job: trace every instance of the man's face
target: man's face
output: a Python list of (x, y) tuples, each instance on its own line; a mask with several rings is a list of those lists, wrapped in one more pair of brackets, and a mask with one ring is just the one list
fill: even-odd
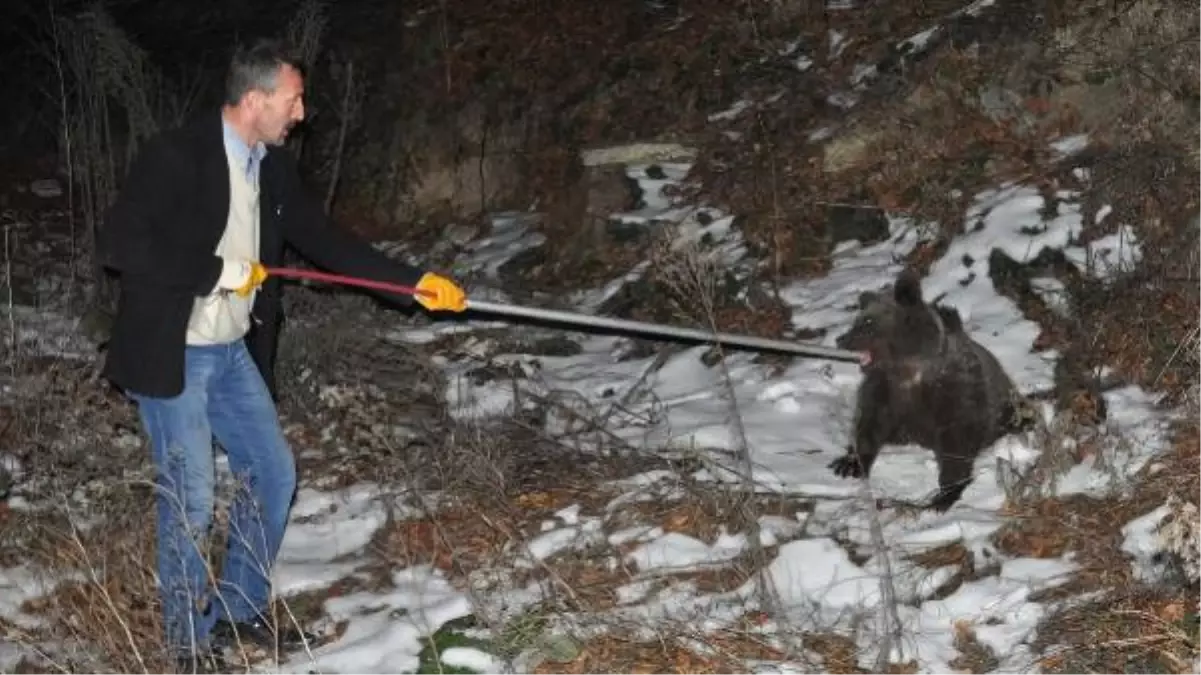
[(254, 128), (261, 141), (269, 145), (282, 145), (292, 127), (304, 119), (304, 105), (303, 101), (304, 87), (303, 79), (297, 70), (287, 64), (280, 68), (275, 89), (272, 93), (257, 91), (253, 92), (252, 110), (254, 114)]

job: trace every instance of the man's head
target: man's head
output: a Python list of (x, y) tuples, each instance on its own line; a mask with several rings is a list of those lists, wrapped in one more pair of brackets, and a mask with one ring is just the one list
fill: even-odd
[(239, 131), (252, 143), (259, 141), (271, 145), (282, 145), (291, 128), (304, 119), (304, 81), (302, 64), (280, 43), (273, 40), (261, 40), (251, 45), (238, 48), (232, 58), (226, 79), (225, 94), (225, 105)]

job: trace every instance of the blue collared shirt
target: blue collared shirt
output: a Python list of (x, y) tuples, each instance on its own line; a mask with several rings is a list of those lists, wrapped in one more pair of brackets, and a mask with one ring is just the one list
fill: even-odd
[(247, 179), (257, 186), (261, 161), (267, 152), (263, 143), (259, 142), (252, 148), (238, 135), (226, 121), (222, 120), (225, 147), (235, 166), (241, 166), (245, 167)]

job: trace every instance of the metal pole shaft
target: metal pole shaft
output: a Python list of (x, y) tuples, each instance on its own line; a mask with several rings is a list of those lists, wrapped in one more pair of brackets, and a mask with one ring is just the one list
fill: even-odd
[(855, 351), (795, 342), (729, 334), (621, 319), (595, 316), (555, 310), (508, 305), (468, 299), (468, 308), (475, 311), (508, 316), (554, 321), (570, 324), (627, 331), (655, 336), (688, 339), (731, 346), (739, 346), (757, 350), (773, 351), (815, 357), (830, 360), (859, 363), (862, 359), (862, 353)]
[[(469, 309), (489, 314), (552, 321), (579, 326), (588, 326), (626, 331), (659, 337), (677, 338), (746, 348), (757, 351), (770, 351), (800, 355), (829, 360), (860, 363), (864, 354), (855, 351), (795, 342), (721, 333), (643, 322), (539, 308), (524, 307), (469, 299), (466, 304)], [(316, 271), (281, 268), (269, 268), (269, 274), (292, 278), (305, 278), (410, 295), (422, 293), (419, 289), (402, 285)]]

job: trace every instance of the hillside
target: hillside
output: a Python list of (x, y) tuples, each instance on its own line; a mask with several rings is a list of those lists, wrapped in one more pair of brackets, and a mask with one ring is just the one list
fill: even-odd
[[(290, 284), (280, 366), (281, 412), (302, 482), (275, 576), (278, 614), (320, 635), (298, 653), (240, 655), (255, 672), (1198, 672), (1199, 327), (1201, 323), (1201, 149), (1197, 6), (1158, 0), (1115, 3), (1014, 0), (901, 3), (547, 2), (443, 3), (254, 4), (208, 18), (156, 14), (161, 26), (196, 25), (172, 42), (130, 3), (81, 19), (64, 11), (59, 38), (65, 100), (71, 139), (0, 167), (5, 250), (0, 470), (0, 672), (163, 672), (153, 566), (153, 471), (134, 405), (99, 377), (110, 297), (96, 278), (90, 244), (109, 185), (102, 168), (172, 116), (147, 100), (183, 103), (180, 54), (292, 11), (283, 32), (310, 39), (313, 120), (298, 150), (310, 184), (337, 221), (393, 256), (418, 261), (462, 279), (472, 298), (833, 346), (852, 323), (860, 293), (887, 288), (906, 265), (921, 271), (924, 298), (957, 309), (966, 331), (993, 353), (1041, 418), (1036, 430), (1008, 435), (975, 460), (973, 484), (946, 514), (917, 508), (938, 486), (933, 453), (915, 445), (886, 447), (868, 482), (838, 477), (827, 467), (848, 445), (860, 368), (852, 364), (514, 322), (480, 313), (460, 322), (398, 312), (346, 288)], [(88, 100), (104, 100), (117, 136), (94, 133)], [(54, 127), (16, 110), (5, 119), (16, 135)], [(97, 59), (115, 44), (142, 56), (105, 70)], [(233, 482), (222, 458), (221, 526)], [(139, 81), (157, 96), (130, 96), (132, 73), (155, 74)], [(34, 91), (59, 91), (52, 62)], [(211, 98), (212, 70), (191, 105)]]

